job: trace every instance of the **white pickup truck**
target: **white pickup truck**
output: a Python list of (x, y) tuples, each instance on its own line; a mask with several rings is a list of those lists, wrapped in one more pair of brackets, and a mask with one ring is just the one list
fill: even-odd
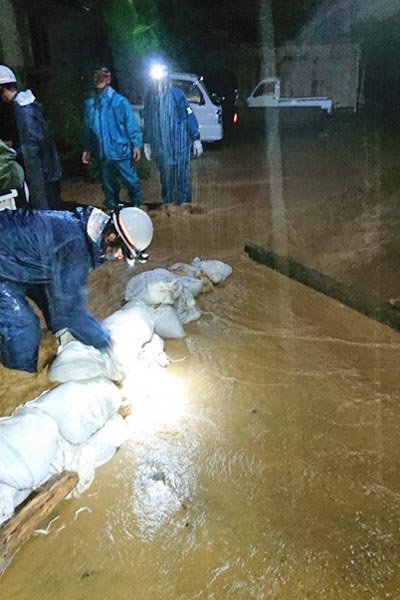
[(302, 107), (318, 107), (330, 114), (333, 108), (333, 100), (327, 97), (309, 97), (287, 98), (281, 98), (280, 93), (280, 80), (276, 78), (265, 78), (255, 88), (247, 99), (247, 105), (251, 108), (279, 108)]

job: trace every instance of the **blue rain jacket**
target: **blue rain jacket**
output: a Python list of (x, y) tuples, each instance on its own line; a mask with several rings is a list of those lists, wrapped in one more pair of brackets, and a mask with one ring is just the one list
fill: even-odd
[[(82, 343), (99, 348), (106, 348), (110, 342), (109, 334), (86, 308), (87, 300), (87, 283), (89, 271), (102, 262), (103, 250), (100, 243), (94, 245), (85, 231), (92, 208), (76, 208), (74, 212), (7, 210), (0, 212), (0, 285), (5, 284), (11, 289), (34, 289), (36, 285), (43, 286), (47, 297), (50, 323), (48, 325), (54, 333), (66, 327)], [(4, 315), (0, 315), (2, 321), (12, 322), (14, 306), (11, 300)]]
[(95, 158), (116, 161), (132, 159), (133, 148), (142, 148), (143, 144), (142, 133), (132, 108), (127, 98), (117, 93), (110, 85), (102, 92), (91, 97), (85, 102), (84, 113), (83, 144), (85, 150), (91, 152)]
[(146, 95), (144, 107), (144, 142), (150, 144), (154, 161), (169, 165), (173, 165), (190, 161), (191, 148), (194, 141), (200, 139), (199, 125), (183, 91), (176, 88), (167, 88), (164, 92), (159, 92), (152, 87)]

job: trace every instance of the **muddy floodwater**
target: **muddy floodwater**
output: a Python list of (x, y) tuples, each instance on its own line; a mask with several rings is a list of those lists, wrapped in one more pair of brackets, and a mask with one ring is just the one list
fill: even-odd
[[(370, 134), (361, 127), (356, 133), (344, 128), (340, 136), (318, 129), (301, 138), (290, 136), (282, 144), (283, 207), (274, 205), (269, 194), (266, 146), (259, 142), (231, 145), (216, 151), (209, 150), (193, 168), (194, 207), (153, 210), (155, 235), (148, 269), (201, 257), (223, 259), (234, 267), (230, 280), (199, 298), (202, 319), (186, 327), (187, 339), (165, 343), (172, 362), (168, 369), (172, 386), (161, 390), (156, 406), (134, 413), (130, 421), (131, 439), (107, 465), (97, 471), (94, 484), (79, 498), (61, 504), (47, 535), (32, 536), (0, 581), (0, 600), (307, 600), (379, 600), (400, 598), (400, 334), (248, 258), (243, 249), (248, 242), (271, 248), (279, 237), (293, 258), (381, 300), (400, 293), (398, 191), (394, 182), (388, 188), (376, 159), (371, 167)], [(107, 265), (91, 277), (90, 308), (101, 318), (118, 308), (130, 273), (124, 267)], [(45, 367), (36, 378), (3, 371), (0, 403), (7, 415), (15, 404), (30, 399), (48, 386)], [(66, 196), (91, 202), (102, 199), (98, 188), (65, 184)], [(54, 341), (48, 333), (40, 357), (44, 366), (54, 353)], [(148, 199), (157, 200), (155, 172), (145, 184)], [(390, 147), (386, 148), (386, 164), (393, 165)]]

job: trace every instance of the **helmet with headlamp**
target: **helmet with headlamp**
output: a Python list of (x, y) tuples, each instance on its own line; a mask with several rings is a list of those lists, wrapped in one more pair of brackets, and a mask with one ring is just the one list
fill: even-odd
[(121, 248), (128, 263), (133, 265), (136, 260), (140, 262), (146, 262), (149, 256), (143, 252), (151, 243), (153, 236), (153, 225), (151, 220), (147, 213), (140, 209), (135, 207), (123, 207), (117, 209), (111, 213), (112, 223), (118, 236)]

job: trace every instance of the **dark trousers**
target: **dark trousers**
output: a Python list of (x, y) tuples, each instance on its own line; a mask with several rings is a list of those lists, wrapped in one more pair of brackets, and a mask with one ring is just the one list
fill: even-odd
[(121, 182), (127, 188), (129, 200), (131, 205), (138, 207), (144, 202), (143, 194), (139, 178), (133, 165), (132, 160), (126, 159), (127, 160), (115, 161), (104, 160), (100, 161), (100, 168), (102, 180), (102, 185), (105, 196), (105, 206), (110, 209), (116, 208), (119, 202), (119, 193), (121, 189)]
[(161, 160), (155, 159), (160, 175), (160, 180), (162, 191), (162, 202), (165, 204), (174, 204), (191, 203), (190, 175), (190, 161), (170, 165), (166, 164)]
[(36, 372), (41, 335), (41, 331), (39, 319), (35, 314), (25, 295), (25, 289), (17, 284), (9, 282), (0, 282), (0, 351), (2, 362), (8, 368), (31, 372)]

